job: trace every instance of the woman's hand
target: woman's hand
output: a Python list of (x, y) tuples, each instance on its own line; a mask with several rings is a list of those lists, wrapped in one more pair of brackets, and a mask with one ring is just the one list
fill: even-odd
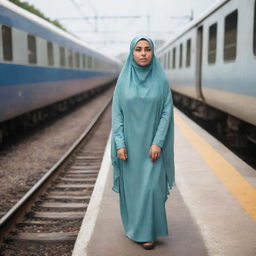
[(120, 159), (125, 161), (128, 157), (127, 155), (127, 151), (126, 148), (119, 148), (117, 151), (117, 157)]
[(156, 161), (160, 156), (161, 148), (160, 146), (153, 144), (150, 149), (150, 150), (149, 154), (152, 162)]

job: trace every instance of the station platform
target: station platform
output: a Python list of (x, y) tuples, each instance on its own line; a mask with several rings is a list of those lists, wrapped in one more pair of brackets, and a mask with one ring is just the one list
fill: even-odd
[(236, 156), (228, 149), (178, 110), (175, 108), (175, 155), (176, 185), (171, 191), (166, 203), (166, 210), (169, 232), (169, 236), (157, 237), (155, 249), (151, 250), (146, 250), (138, 243), (132, 241), (124, 234), (119, 207), (119, 195), (112, 190), (112, 168), (110, 158), (110, 137), (107, 144), (100, 172), (72, 254), (74, 256), (141, 256), (145, 255), (180, 256), (256, 256), (256, 171), (249, 166)]

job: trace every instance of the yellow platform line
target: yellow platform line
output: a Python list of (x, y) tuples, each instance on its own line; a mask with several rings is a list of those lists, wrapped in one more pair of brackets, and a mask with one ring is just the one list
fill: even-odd
[(217, 176), (222, 182), (228, 190), (240, 204), (247, 213), (256, 222), (256, 189), (244, 179), (240, 173), (224, 158), (209, 144), (204, 140), (176, 113), (174, 115), (175, 122), (178, 126), (182, 132), (188, 139), (192, 144), (195, 149), (199, 152), (210, 168)]

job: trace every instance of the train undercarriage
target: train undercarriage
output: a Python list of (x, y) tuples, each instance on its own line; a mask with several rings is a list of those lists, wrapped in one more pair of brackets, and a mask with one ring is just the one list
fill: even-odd
[[(225, 144), (236, 150), (240, 151), (244, 154), (249, 154), (255, 157), (256, 147), (256, 126), (255, 126), (233, 116), (220, 110), (208, 105), (203, 102), (186, 96), (173, 91), (173, 95), (174, 105), (179, 109), (186, 114), (200, 125), (206, 129)], [(253, 163), (256, 165), (255, 159)]]

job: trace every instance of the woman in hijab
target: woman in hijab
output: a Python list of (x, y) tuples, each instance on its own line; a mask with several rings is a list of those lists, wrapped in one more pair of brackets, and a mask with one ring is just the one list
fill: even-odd
[(164, 71), (154, 53), (154, 46), (153, 41), (149, 38), (144, 36), (134, 38), (131, 43), (129, 55), (118, 78), (113, 97), (112, 110), (112, 129), (111, 152), (112, 163), (114, 172), (113, 176), (114, 180), (112, 190), (119, 193), (120, 210), (122, 221), (125, 231), (127, 237), (136, 242), (140, 242), (145, 249), (153, 249), (157, 236), (168, 236), (168, 229), (165, 208), (165, 202), (170, 194), (169, 190), (175, 185), (174, 158), (173, 153), (174, 136), (173, 109), (172, 98), (167, 76), (165, 75)]

